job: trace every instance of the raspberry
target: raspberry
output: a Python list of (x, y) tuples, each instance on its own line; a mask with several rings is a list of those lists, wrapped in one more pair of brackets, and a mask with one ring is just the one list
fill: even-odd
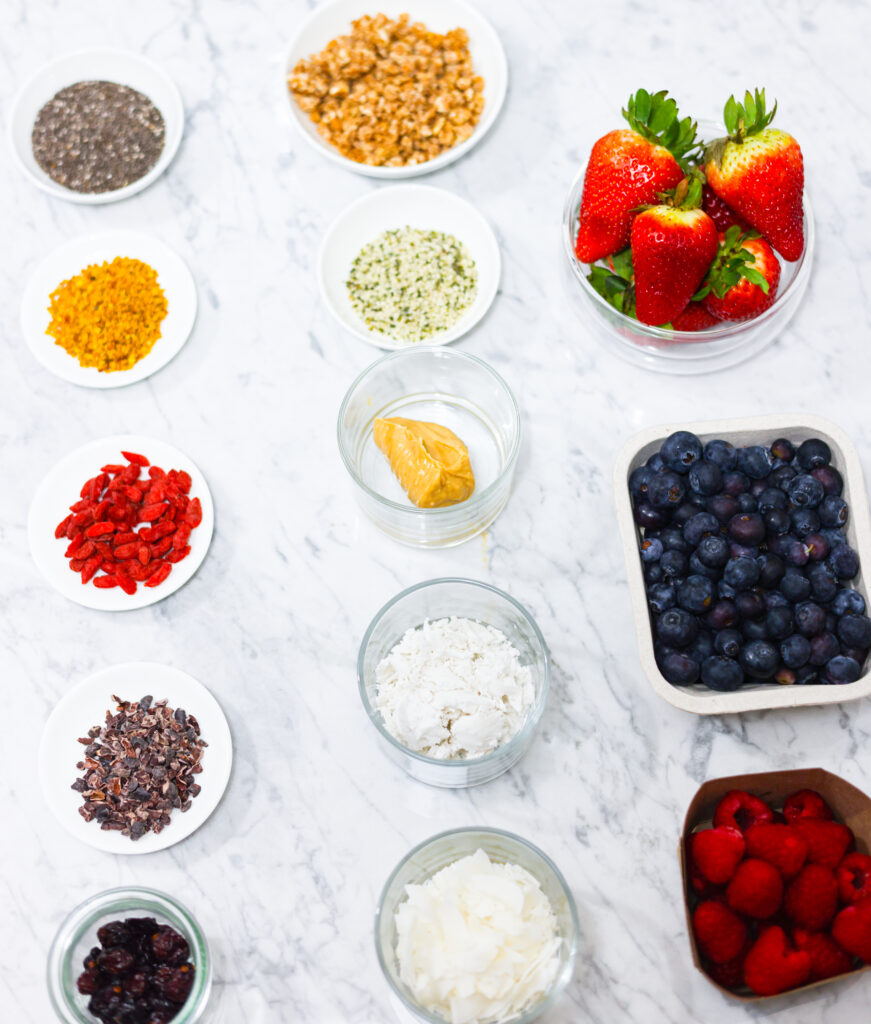
[(695, 909), (692, 916), (693, 929), (697, 944), (703, 955), (715, 963), (722, 964), (737, 958), (745, 946), (747, 935), (747, 929), (743, 921), (731, 910), (720, 902), (710, 900), (700, 903)]
[(855, 852), (844, 857), (837, 870), (836, 875), (838, 882), (840, 899), (845, 903), (852, 904), (871, 896), (871, 856)]
[(794, 949), (790, 944), (784, 931), (778, 926), (770, 926), (764, 929), (748, 953), (744, 965), (744, 981), (755, 994), (762, 996), (774, 995), (802, 985), (809, 979), (812, 961), (809, 952)]
[(776, 868), (764, 861), (750, 857), (739, 865), (727, 889), (727, 900), (730, 907), (734, 910), (756, 919), (765, 919), (775, 914), (781, 905), (783, 894), (783, 883), (780, 875)]
[(727, 825), (738, 829), (743, 832), (752, 825), (773, 821), (774, 813), (770, 807), (758, 797), (741, 790), (732, 790), (725, 794), (717, 806), (713, 821), (714, 827)]
[(748, 856), (758, 858), (771, 864), (778, 869), (785, 880), (793, 879), (804, 865), (808, 852), (808, 844), (795, 830), (783, 824), (769, 823), (763, 823), (750, 826), (744, 834)]
[(793, 941), (797, 949), (808, 952), (811, 958), (811, 972), (808, 980), (812, 982), (824, 980), (850, 971), (853, 965), (852, 959), (828, 934), (821, 932), (812, 933), (798, 928), (793, 930)]
[(784, 910), (795, 924), (810, 931), (818, 931), (828, 926), (834, 917), (837, 910), (838, 900), (838, 883), (832, 870), (818, 864), (807, 864), (787, 888), (784, 899)]
[(731, 879), (745, 852), (745, 842), (740, 830), (730, 827), (718, 827), (694, 833), (691, 838), (691, 854), (694, 865), (702, 876), (710, 882), (719, 885), (724, 884)]
[(784, 802), (783, 812), (787, 820), (791, 822), (800, 818), (806, 818), (818, 820), (832, 820), (833, 814), (825, 800), (815, 791), (808, 789), (803, 789), (787, 797)]

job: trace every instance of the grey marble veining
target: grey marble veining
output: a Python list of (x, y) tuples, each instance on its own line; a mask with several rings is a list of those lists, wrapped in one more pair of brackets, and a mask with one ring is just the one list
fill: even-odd
[[(84, 897), (105, 887), (136, 881), (182, 897), (203, 923), (216, 953), (215, 1020), (368, 1024), (394, 1020), (371, 941), (374, 904), (388, 872), (411, 845), (444, 828), (478, 823), (504, 827), (533, 838), (557, 861), (573, 888), (582, 920), (582, 946), (576, 979), (550, 1024), (634, 1022), (858, 1022), (867, 1019), (868, 976), (757, 1011), (725, 1000), (690, 966), (675, 845), (686, 805), (702, 779), (731, 772), (823, 765), (871, 791), (870, 703), (702, 720), (672, 709), (654, 696), (639, 667), (610, 491), (613, 456), (629, 434), (654, 422), (799, 409), (832, 416), (851, 434), (871, 470), (871, 427), (867, 419), (871, 213), (863, 46), (871, 31), (868, 5), (781, 2), (740, 9), (695, 3), (478, 0), (504, 40), (512, 72), (508, 100), (496, 128), (468, 158), (424, 180), (471, 199), (494, 224), (505, 256), (502, 289), (489, 316), (460, 346), (494, 363), (515, 390), (524, 415), (525, 444), (510, 505), (485, 538), (439, 554), (401, 550), (360, 518), (334, 442), (336, 409), (349, 382), (377, 353), (336, 326), (318, 299), (313, 266), (322, 232), (347, 203), (379, 185), (328, 164), (296, 136), (282, 111), (278, 85), (284, 43), (310, 5), (297, 0), (118, 3), (102, 0), (33, 4), (11, 0), (0, 7), (0, 89), (4, 122), (17, 86), (37, 65), (68, 50), (106, 44), (140, 50), (163, 65), (180, 85), (187, 113), (186, 137), (170, 172), (140, 196), (116, 205), (87, 209), (47, 198), (23, 178), (6, 152), (0, 168), (2, 379), (0, 410), (0, 656), (6, 772), (2, 789), (0, 1020), (44, 1024), (52, 1017), (42, 980), (45, 953), (61, 917)], [(593, 140), (611, 128), (631, 89), (668, 87), (695, 116), (715, 117), (729, 92), (763, 84), (780, 99), (780, 123), (801, 140), (818, 231), (817, 257), (805, 302), (778, 343), (744, 367), (693, 380), (653, 376), (620, 362), (587, 334), (566, 297), (558, 234), (564, 194)], [(448, 573), (473, 576), (506, 588), (535, 614), (554, 654), (553, 688), (539, 737), (519, 767), (489, 786), (466, 792), (432, 791), (411, 782), (380, 755), (357, 697), (354, 671), (358, 642), (372, 614), (402, 586)], [(237, 754), (226, 799), (201, 831), (166, 853), (113, 859), (74, 842), (47, 813), (33, 775), (43, 721), (61, 694), (91, 671), (132, 657), (166, 661), (191, 672), (213, 690), (229, 716)], [(30, 496), (46, 470), (69, 450), (98, 436), (123, 431), (153, 433), (178, 445), (200, 464), (213, 490), (218, 524), (210, 555), (193, 581), (170, 599), (145, 611), (115, 617), (72, 606), (46, 587), (28, 556), (24, 524)], [(18, 329), (19, 297), (30, 272), (49, 250), (77, 234), (116, 227), (150, 230), (180, 251), (197, 277), (201, 311), (193, 336), (176, 360), (147, 382), (107, 393), (78, 389), (47, 374), (27, 352)]]

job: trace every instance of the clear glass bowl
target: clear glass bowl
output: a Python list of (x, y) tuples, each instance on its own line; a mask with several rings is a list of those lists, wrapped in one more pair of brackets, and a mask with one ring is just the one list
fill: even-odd
[(152, 889), (136, 887), (123, 887), (105, 891), (91, 897), (73, 910), (60, 926), (50, 949), (47, 968), (47, 980), (50, 999), (58, 1018), (66, 1024), (94, 1024), (98, 1019), (87, 1010), (88, 998), (77, 991), (76, 981), (83, 968), (83, 960), (92, 947), (99, 945), (96, 936), (97, 930), (106, 923), (132, 916), (154, 917), (159, 923), (171, 925), (187, 940), (196, 970), (194, 983), (187, 1000), (172, 1024), (193, 1024), (202, 1020), (208, 1003), (212, 984), (212, 965), (207, 941), (198, 923), (186, 908), (172, 897)]
[[(564, 207), (562, 233), (568, 291), (574, 304), (600, 340), (612, 351), (633, 363), (655, 371), (684, 375), (703, 373), (735, 365), (751, 357), (775, 340), (794, 314), (808, 285), (815, 244), (814, 222), (808, 196), (803, 196), (805, 248), (799, 260), (791, 264), (779, 258), (781, 273), (778, 295), (771, 307), (754, 320), (738, 323), (726, 323), (697, 333), (647, 326), (619, 312), (594, 290), (587, 279), (590, 267), (576, 258), (574, 249), (586, 164), (583, 164), (573, 182)], [(710, 141), (725, 134), (724, 126), (714, 121), (698, 120), (701, 138)]]
[(516, 864), (526, 869), (537, 879), (557, 918), (559, 934), (563, 941), (560, 953), (561, 965), (550, 989), (542, 999), (519, 1017), (513, 1018), (512, 1024), (528, 1024), (553, 1007), (571, 979), (577, 954), (579, 925), (576, 906), (569, 887), (555, 864), (538, 848), (515, 834), (488, 828), (465, 828), (442, 833), (432, 837), (411, 850), (392, 872), (383, 889), (375, 918), (375, 943), (379, 964), (392, 991), (412, 1019), (427, 1024), (445, 1024), (445, 1020), (417, 1004), (413, 995), (400, 977), (396, 954), (395, 913), (405, 898), (406, 885), (422, 883), (438, 871), (459, 859), (483, 849), (494, 862)]
[[(481, 533), (502, 512), (510, 492), (521, 436), (519, 409), (507, 383), (488, 364), (468, 354), (436, 346), (419, 346), (389, 354), (369, 366), (352, 384), (341, 405), (338, 420), (338, 444), (342, 459), (354, 482), (361, 509), (384, 533), (405, 544), (426, 549), (457, 545)], [(420, 509), (411, 504), (373, 438), (374, 419), (394, 416), (435, 422), (452, 429), (468, 447), (475, 480), (475, 490), (469, 499), (449, 507)]]
[[(376, 614), (362, 640), (357, 663), (358, 688), (366, 713), (378, 732), (383, 751), (415, 780), (443, 788), (463, 788), (489, 782), (515, 765), (529, 747), (546, 704), (550, 678), (550, 662), (548, 650), (540, 630), (526, 609), (509, 595), (485, 583), (459, 578), (443, 578), (420, 583), (399, 593)], [(499, 629), (519, 652), (521, 663), (530, 669), (535, 697), (522, 727), (509, 741), (482, 757), (466, 759), (441, 760), (410, 750), (390, 734), (376, 705), (376, 668), (408, 629), (420, 626), (423, 622), (452, 616), (473, 619)]]

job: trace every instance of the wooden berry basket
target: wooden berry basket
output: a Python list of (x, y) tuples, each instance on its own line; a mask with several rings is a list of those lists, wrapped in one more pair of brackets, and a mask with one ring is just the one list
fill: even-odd
[(870, 603), (866, 577), (871, 568), (871, 518), (861, 465), (854, 445), (838, 426), (823, 418), (796, 413), (688, 423), (678, 422), (648, 428), (629, 439), (616, 458), (614, 485), (617, 519), (626, 558), (627, 576), (642, 666), (656, 694), (677, 708), (697, 714), (718, 714), (839, 703), (871, 695), (871, 667), (866, 664), (863, 675), (854, 683), (839, 685), (815, 684), (803, 686), (772, 683), (746, 684), (732, 693), (714, 691), (699, 683), (689, 687), (674, 686), (663, 677), (655, 661), (652, 625), (649, 615), (642, 566), (638, 551), (641, 535), (633, 517), (627, 477), (651, 455), (674, 430), (685, 429), (697, 434), (703, 443), (720, 437), (737, 446), (769, 443), (782, 435), (797, 443), (818, 436), (832, 448), (832, 463), (844, 478), (843, 496), (851, 509), (845, 531), (849, 544), (858, 552), (861, 565), (859, 576), (850, 583)]
[(801, 986), (773, 996), (756, 996), (749, 993), (737, 993), (720, 985), (705, 972), (692, 928), (688, 866), (686, 861), (687, 839), (697, 829), (710, 826), (716, 806), (729, 790), (740, 789), (759, 797), (772, 807), (780, 808), (788, 795), (805, 788), (817, 791), (831, 808), (837, 820), (847, 825), (855, 833), (856, 851), (867, 854), (871, 848), (871, 798), (843, 778), (820, 768), (810, 768), (731, 776), (710, 780), (702, 784), (689, 804), (679, 844), (679, 855), (689, 944), (694, 965), (709, 983), (731, 999), (746, 1003), (759, 1003), (790, 996), (833, 983), (853, 979), (871, 969), (869, 964), (842, 975)]

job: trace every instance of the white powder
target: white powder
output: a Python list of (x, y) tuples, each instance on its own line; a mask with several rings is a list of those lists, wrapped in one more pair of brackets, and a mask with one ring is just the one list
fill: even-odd
[(546, 995), (559, 970), (561, 941), (553, 908), (534, 877), (519, 865), (493, 863), (481, 848), (436, 873), (423, 884), (406, 886), (407, 897), (394, 914), (397, 934), (396, 952), (400, 976), (422, 1006), (456, 1024), (478, 1024), (511, 1021)]
[(376, 668), (376, 704), (391, 735), (409, 749), (439, 759), (478, 758), (506, 742), (520, 730), (533, 701), (534, 689), (529, 668), (520, 664), (520, 654), (500, 630), (470, 619), (454, 617), (430, 621), (408, 630)]

